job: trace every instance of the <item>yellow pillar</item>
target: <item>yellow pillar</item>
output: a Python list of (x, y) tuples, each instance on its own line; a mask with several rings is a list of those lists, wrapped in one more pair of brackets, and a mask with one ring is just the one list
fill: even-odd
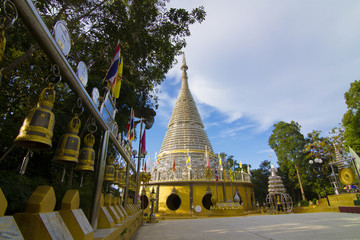
[(90, 240), (94, 238), (94, 234), (93, 229), (90, 224), (88, 220), (82, 210), (83, 209), (79, 209), (80, 199), (78, 190), (68, 190), (65, 195), (62, 201), (61, 208), (59, 212), (63, 220), (67, 226), (70, 232), (75, 240)]
[(99, 206), (98, 222), (97, 227), (98, 229), (109, 228), (113, 228), (115, 225), (114, 221), (111, 216), (109, 212), (105, 206), (104, 205), (104, 196), (102, 193), (101, 196)]
[(21, 240), (24, 239), (13, 217), (11, 216), (4, 216), (6, 209), (8, 204), (5, 196), (0, 187), (0, 236), (4, 237), (4, 238), (8, 237), (13, 239), (17, 239)]
[(54, 190), (51, 186), (39, 186), (33, 193), (27, 202), (26, 211), (25, 213), (18, 213), (14, 215), (14, 217), (25, 239), (40, 239), (44, 240), (59, 239), (73, 239), (73, 238), (66, 226), (59, 213), (57, 212), (53, 212), (56, 202)]
[(112, 196), (108, 194), (106, 195), (105, 196), (105, 206), (109, 212), (114, 221), (115, 224), (120, 224), (121, 222), (120, 216), (118, 214), (112, 205)]

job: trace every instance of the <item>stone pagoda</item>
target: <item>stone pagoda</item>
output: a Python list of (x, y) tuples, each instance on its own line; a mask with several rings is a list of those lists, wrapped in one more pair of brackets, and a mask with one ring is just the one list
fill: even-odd
[[(159, 154), (156, 159), (154, 166), (151, 172), (151, 179), (149, 183), (144, 184), (141, 198), (145, 203), (147, 198), (155, 195), (156, 203), (153, 210), (157, 213), (167, 215), (200, 215), (205, 216), (214, 212), (211, 208), (216, 204), (220, 203), (237, 205), (239, 209), (253, 209), (255, 200), (253, 186), (251, 182), (249, 173), (237, 171), (232, 180), (230, 178), (229, 170), (218, 165), (218, 161), (205, 130), (198, 110), (189, 88), (187, 72), (188, 68), (184, 54), (181, 67), (182, 73), (182, 84), (168, 126)], [(144, 210), (150, 208), (145, 204)], [(235, 214), (240, 211), (230, 211)], [(217, 175), (214, 173), (217, 168)]]
[[(186, 64), (185, 55), (183, 55), (183, 60), (181, 68), (182, 72), (182, 83), (180, 91), (168, 125), (168, 131), (167, 131), (161, 147), (159, 155), (157, 157), (157, 174), (153, 175), (157, 180), (176, 179), (187, 179), (191, 178), (198, 179), (202, 178), (207, 165), (207, 155), (209, 158), (210, 169), (214, 171), (214, 167), (216, 163), (216, 158), (206, 132), (195, 102), (189, 89), (187, 71), (188, 67)], [(172, 172), (175, 159), (175, 173)], [(186, 162), (190, 155), (190, 162), (186, 163)]]

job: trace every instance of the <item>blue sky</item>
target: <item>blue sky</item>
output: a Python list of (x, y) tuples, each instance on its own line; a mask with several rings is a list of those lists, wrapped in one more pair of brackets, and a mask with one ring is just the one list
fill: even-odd
[[(293, 120), (300, 124), (304, 135), (313, 130), (321, 130), (324, 136), (341, 122), (342, 117), (346, 110), (344, 94), (350, 87), (350, 83), (360, 78), (360, 1), (356, 0), (341, 1), (337, 0), (228, 0), (221, 3), (214, 0), (203, 1), (197, 0), (173, 0), (170, 6), (188, 9), (203, 5), (208, 15), (203, 23), (191, 26), (191, 36), (186, 38), (188, 45), (184, 50), (188, 67), (189, 86), (197, 105), (207, 133), (215, 153), (224, 152), (256, 169), (263, 160), (269, 160), (269, 155), (272, 151), (268, 145), (268, 140), (274, 123), (281, 121), (289, 122)], [(162, 142), (181, 83), (180, 57), (179, 62), (168, 74), (165, 81), (159, 88), (159, 107), (153, 128), (147, 131), (147, 149), (153, 161), (155, 152), (159, 153)], [(273, 162), (278, 161), (272, 152)]]

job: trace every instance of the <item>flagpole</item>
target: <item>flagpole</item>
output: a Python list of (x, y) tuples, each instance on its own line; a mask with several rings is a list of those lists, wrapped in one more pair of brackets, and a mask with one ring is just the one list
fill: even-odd
[[(139, 140), (138, 155), (138, 163), (136, 177), (136, 186), (134, 199), (133, 203), (136, 204), (137, 204), (138, 197), (139, 193), (139, 187), (140, 189), (139, 182), (140, 165), (141, 163), (141, 144)], [(141, 139), (143, 134), (142, 133), (142, 118), (140, 118), (140, 141)], [(134, 127), (135, 129), (135, 126)]]
[(218, 193), (217, 180), (215, 184), (216, 186), (216, 194), (217, 204), (219, 202)]
[(232, 199), (234, 203), (233, 185), (232, 182), (234, 181), (235, 173), (235, 160), (233, 164), (233, 169), (234, 169), (232, 173), (232, 179), (233, 180), (231, 183)]

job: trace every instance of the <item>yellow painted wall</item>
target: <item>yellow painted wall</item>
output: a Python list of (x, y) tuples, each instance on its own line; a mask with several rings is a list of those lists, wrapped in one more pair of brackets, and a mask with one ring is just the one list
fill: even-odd
[[(194, 209), (196, 206), (200, 206), (201, 208), (201, 212), (199, 213), (206, 213), (210, 212), (203, 206), (202, 201), (203, 198), (207, 192), (208, 188), (209, 187), (212, 192), (212, 194), (216, 196), (216, 190), (215, 185), (207, 184), (203, 185), (193, 185), (193, 203)], [(218, 186), (218, 190), (219, 192), (219, 188)]]
[(188, 213), (190, 209), (189, 190), (189, 186), (175, 186), (176, 194), (180, 197), (181, 201), (181, 205), (180, 205), (179, 209), (175, 210), (174, 211), (169, 209), (166, 204), (167, 198), (170, 196), (174, 186), (168, 185), (170, 186), (165, 186), (163, 185), (159, 187), (159, 206), (158, 211), (161, 212), (183, 213)]
[[(151, 184), (146, 187), (146, 194), (149, 199), (149, 205), (147, 209), (148, 211), (151, 204), (150, 199), (150, 192), (153, 186), (156, 192), (159, 185), (158, 213), (164, 213), (187, 214), (191, 213), (190, 198), (190, 188), (189, 183), (174, 182), (173, 186), (168, 184), (151, 185)], [(208, 188), (210, 188), (212, 194), (216, 196), (216, 188), (214, 182), (205, 183), (207, 182), (192, 182), (193, 196), (193, 207), (200, 206), (202, 210), (199, 214), (205, 214), (211, 212), (205, 208), (202, 203), (203, 198), (207, 192)], [(233, 183), (233, 191), (231, 191), (231, 186), (229, 182), (225, 185), (226, 193), (226, 202), (228, 202), (229, 198), (232, 199), (232, 194), (235, 194), (237, 188), (241, 197), (243, 204), (244, 210), (253, 209), (251, 201), (251, 195), (253, 190), (251, 185), (246, 185), (246, 192), (244, 183)], [(171, 193), (175, 186), (176, 194), (181, 198), (181, 204), (178, 210), (171, 210), (167, 207), (166, 202)], [(219, 183), (217, 187), (218, 189), (218, 194), (219, 202), (223, 202), (223, 183)], [(198, 214), (194, 212), (192, 213)]]

